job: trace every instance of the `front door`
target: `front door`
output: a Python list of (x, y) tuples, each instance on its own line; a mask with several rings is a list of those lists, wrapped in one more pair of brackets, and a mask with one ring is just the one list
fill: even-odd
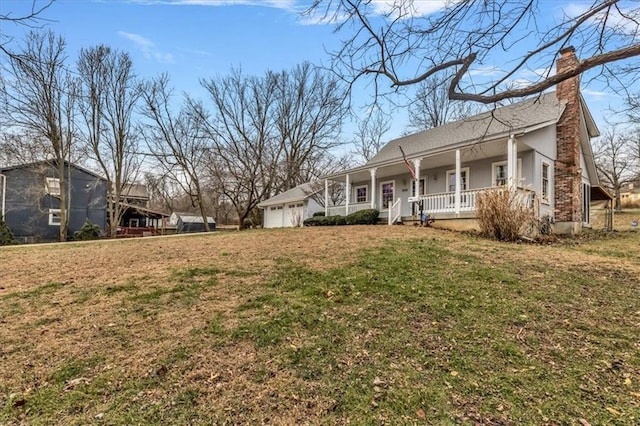
[(395, 195), (394, 186), (394, 181), (388, 181), (386, 182), (382, 182), (380, 188), (381, 186), (381, 209), (388, 209), (391, 204), (392, 206)]

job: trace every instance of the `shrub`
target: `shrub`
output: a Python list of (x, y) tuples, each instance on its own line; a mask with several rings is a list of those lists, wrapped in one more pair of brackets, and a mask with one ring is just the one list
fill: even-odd
[(322, 216), (323, 217), (325, 216), (325, 212), (323, 211), (317, 211), (319, 212), (314, 212), (312, 216), (314, 217), (318, 217)]
[(87, 220), (83, 225), (80, 230), (75, 232), (73, 238), (75, 240), (83, 241), (100, 239), (101, 234), (101, 230), (99, 226)]
[(7, 226), (2, 216), (0, 216), (0, 246), (5, 245), (9, 245), (18, 244), (9, 228)]
[(333, 225), (338, 225), (338, 226), (347, 224), (346, 217), (342, 216), (333, 216), (334, 220), (333, 221)]
[(346, 216), (346, 224), (351, 225), (357, 225), (376, 224), (378, 221), (379, 211), (375, 209), (368, 209), (355, 212)]
[(526, 206), (522, 194), (516, 191), (512, 191), (506, 187), (494, 189), (484, 191), (478, 195), (476, 206), (477, 219), (480, 227), (481, 233), (487, 237), (493, 238), (504, 241), (515, 241), (521, 236), (535, 228), (534, 224), (536, 223), (535, 216), (533, 208)]
[(341, 216), (315, 216), (307, 219), (303, 222), (304, 226), (328, 226), (345, 225), (346, 223), (345, 217)]

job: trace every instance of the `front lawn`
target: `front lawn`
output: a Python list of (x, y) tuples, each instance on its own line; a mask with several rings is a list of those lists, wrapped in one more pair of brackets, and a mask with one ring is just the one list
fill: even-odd
[(497, 243), (458, 233), (406, 226), (348, 226), (344, 227), (252, 231), (181, 237), (0, 249), (0, 424), (345, 424), (592, 424), (637, 425), (640, 415), (640, 232), (622, 232), (543, 245)]

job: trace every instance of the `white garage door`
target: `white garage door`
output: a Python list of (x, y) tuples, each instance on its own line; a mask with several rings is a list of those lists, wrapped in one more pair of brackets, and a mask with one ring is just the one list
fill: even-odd
[(304, 210), (303, 203), (297, 203), (293, 204), (289, 204), (285, 206), (284, 215), (284, 227), (293, 227), (302, 226), (304, 218)]
[(283, 214), (284, 210), (282, 205), (278, 206), (272, 206), (265, 209), (264, 218), (264, 228), (278, 228), (283, 226)]

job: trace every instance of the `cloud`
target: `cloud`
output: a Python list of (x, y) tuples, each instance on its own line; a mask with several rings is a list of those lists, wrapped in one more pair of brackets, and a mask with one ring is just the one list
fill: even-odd
[(129, 0), (130, 2), (151, 5), (157, 4), (183, 6), (257, 6), (274, 8), (294, 11), (298, 10), (296, 6), (297, 2), (296, 0)]
[(469, 70), (469, 74), (472, 76), (492, 77), (500, 74), (504, 74), (504, 71), (499, 68), (495, 66), (487, 66), (485, 67), (477, 68)]
[[(604, 24), (608, 29), (614, 29), (619, 32), (626, 35), (636, 35), (638, 30), (638, 24), (636, 20), (639, 10), (630, 8), (626, 9), (621, 7), (617, 8), (604, 9), (593, 17), (588, 21), (595, 25), (600, 25)], [(573, 19), (577, 18), (595, 7), (577, 3), (571, 3), (561, 8), (563, 13)]]
[(123, 31), (118, 31), (118, 35), (125, 38), (133, 43), (146, 59), (154, 59), (158, 62), (163, 63), (174, 64), (175, 60), (172, 54), (163, 52), (157, 49), (155, 45), (152, 41), (145, 37), (135, 33), (131, 33)]
[(438, 0), (422, 1), (408, 2), (406, 6), (402, 6), (399, 11), (397, 6), (394, 6), (395, 2), (391, 0), (372, 0), (371, 3), (374, 13), (381, 15), (391, 14), (391, 16), (397, 17), (399, 13), (408, 18), (413, 17), (425, 16), (443, 9), (451, 1), (447, 0)]
[(618, 94), (610, 92), (601, 91), (584, 88), (586, 89), (581, 89), (581, 92), (585, 95), (592, 97), (599, 98), (604, 98), (608, 97), (621, 98)]
[(203, 50), (198, 49), (186, 48), (180, 48), (179, 50), (185, 53), (200, 56), (205, 56), (210, 57), (208, 56), (213, 56), (211, 52)]

